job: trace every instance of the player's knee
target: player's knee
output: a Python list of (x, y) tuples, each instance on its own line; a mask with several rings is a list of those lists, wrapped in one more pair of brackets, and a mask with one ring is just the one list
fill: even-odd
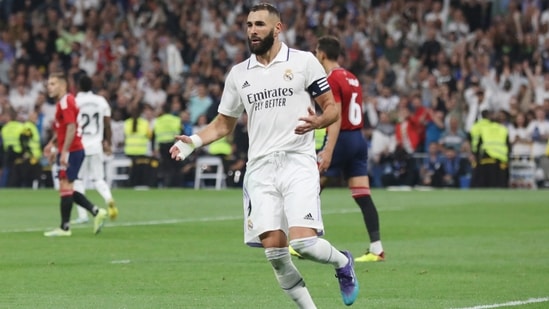
[(105, 180), (101, 179), (95, 179), (94, 178), (93, 183), (95, 187), (95, 188), (99, 188), (104, 186), (108, 186)]
[(74, 189), (68, 188), (60, 188), (59, 192), (60, 196), (61, 197), (72, 196), (74, 191), (72, 190)]
[(371, 196), (371, 191), (369, 187), (365, 186), (358, 186), (354, 187), (351, 187), (351, 193), (353, 198), (358, 198), (362, 197)]
[(306, 257), (311, 256), (311, 252), (309, 252), (312, 247), (316, 244), (318, 240), (318, 236), (311, 236), (313, 237), (308, 237), (304, 238), (294, 239), (290, 241), (290, 244), (293, 249), (302, 256), (306, 258)]
[(285, 262), (285, 261), (290, 259), (288, 248), (268, 248), (266, 249), (265, 250), (265, 255), (267, 259), (272, 265), (275, 270), (280, 268)]

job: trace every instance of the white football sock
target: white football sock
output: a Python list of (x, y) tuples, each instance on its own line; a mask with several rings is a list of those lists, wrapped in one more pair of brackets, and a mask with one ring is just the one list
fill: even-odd
[(315, 236), (304, 238), (291, 240), (290, 244), (294, 250), (300, 254), (304, 258), (325, 264), (332, 264), (336, 268), (341, 268), (347, 265), (349, 261), (346, 255), (345, 255), (331, 245), (327, 240)]
[(79, 192), (83, 195), (85, 195), (85, 188), (83, 180), (77, 179), (73, 181), (73, 190)]
[(108, 204), (112, 200), (112, 196), (111, 191), (106, 181), (101, 179), (102, 180), (95, 180), (94, 182), (94, 186), (98, 192), (103, 198), (106, 204), (107, 203)]
[(375, 241), (370, 244), (369, 251), (370, 252), (376, 255), (378, 255), (382, 253), (383, 251), (383, 249), (381, 241)]
[(76, 208), (77, 210), (78, 218), (83, 219), (88, 219), (88, 211), (84, 208), (79, 205), (78, 204)]
[(292, 262), (291, 257), (287, 248), (265, 248), (265, 254), (272, 266), (275, 274), (275, 276), (281, 287), (290, 298), (297, 304), (299, 308), (306, 309), (317, 309), (305, 285), (305, 283), (300, 273)]

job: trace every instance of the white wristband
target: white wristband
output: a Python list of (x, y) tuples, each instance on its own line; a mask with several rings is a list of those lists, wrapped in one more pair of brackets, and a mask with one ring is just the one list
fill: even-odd
[(198, 148), (202, 146), (203, 144), (203, 142), (201, 138), (196, 134), (194, 134), (190, 136), (191, 141), (192, 139), (192, 143), (194, 147), (194, 148)]
[(173, 145), (178, 148), (179, 152), (177, 156), (179, 157), (179, 159), (183, 160), (193, 152), (195, 148), (192, 144), (188, 144), (179, 140)]

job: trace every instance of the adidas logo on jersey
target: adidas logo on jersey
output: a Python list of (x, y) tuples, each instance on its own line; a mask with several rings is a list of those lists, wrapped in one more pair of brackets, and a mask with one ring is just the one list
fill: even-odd
[(309, 213), (305, 216), (304, 217), (305, 220), (309, 220), (314, 221), (314, 219), (312, 215), (310, 214), (312, 213)]
[(247, 81), (246, 80), (242, 86), (242, 90), (243, 89), (250, 86), (249, 82)]

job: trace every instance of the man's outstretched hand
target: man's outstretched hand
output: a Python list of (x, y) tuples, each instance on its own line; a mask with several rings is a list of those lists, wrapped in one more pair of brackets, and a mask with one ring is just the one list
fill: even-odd
[(194, 147), (192, 139), (188, 136), (185, 135), (175, 136), (176, 141), (169, 151), (171, 155), (171, 158), (177, 160), (177, 161), (181, 161), (183, 160), (194, 151), (195, 147)]

